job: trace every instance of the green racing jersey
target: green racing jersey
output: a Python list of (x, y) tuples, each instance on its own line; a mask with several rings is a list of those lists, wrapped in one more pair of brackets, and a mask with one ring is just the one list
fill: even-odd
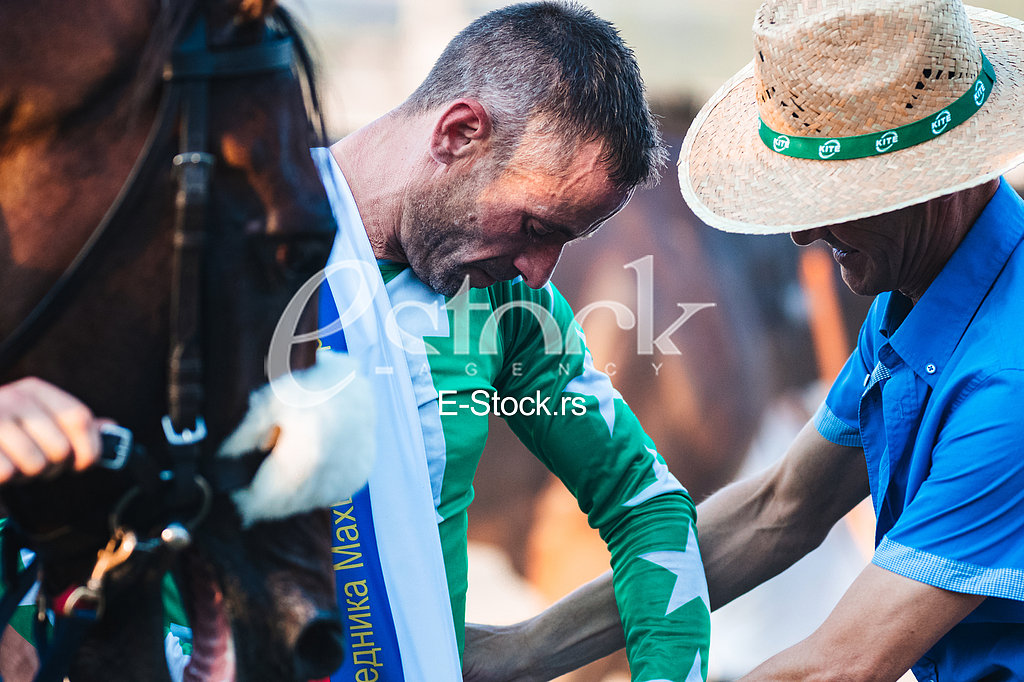
[[(707, 590), (696, 540), (694, 503), (668, 469), (653, 443), (605, 374), (596, 370), (570, 306), (552, 284), (534, 291), (519, 280), (479, 289), (466, 288), (445, 301), (448, 334), (422, 334), (424, 354), (418, 354), (409, 366), (418, 397), (432, 389), (437, 400), (421, 402), (420, 413), (439, 522), (440, 538), (459, 648), (463, 646), (468, 563), (467, 546), (468, 508), (473, 498), (473, 478), (487, 438), (489, 413), (504, 418), (517, 437), (566, 485), (610, 549), (616, 598), (623, 624), (633, 680), (699, 681), (706, 677), (710, 624)], [(401, 281), (406, 265), (382, 260), (378, 264), (393, 301)]]

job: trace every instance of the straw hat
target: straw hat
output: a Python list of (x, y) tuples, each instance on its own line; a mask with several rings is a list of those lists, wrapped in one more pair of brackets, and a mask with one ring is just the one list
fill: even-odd
[[(957, 0), (767, 0), (756, 16), (754, 28), (755, 59), (720, 89), (697, 115), (686, 136), (678, 164), (683, 197), (697, 216), (708, 224), (725, 231), (767, 234), (798, 231), (885, 213), (983, 183), (1024, 162), (1024, 22), (991, 11), (965, 7)], [(994, 87), (983, 71), (983, 53), (995, 78)], [(852, 151), (864, 156), (838, 160)]]

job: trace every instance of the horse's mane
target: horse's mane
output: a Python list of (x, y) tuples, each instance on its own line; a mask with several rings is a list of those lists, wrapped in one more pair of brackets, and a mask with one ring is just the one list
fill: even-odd
[(311, 146), (323, 146), (328, 144), (328, 140), (319, 87), (320, 72), (309, 45), (305, 28), (284, 7), (279, 7), (276, 16), (287, 34), (292, 37), (298, 59), (300, 80), (304, 90), (307, 116), (310, 126)]
[(139, 62), (140, 66), (135, 78), (132, 101), (132, 113), (136, 113), (144, 108), (160, 90), (163, 84), (163, 70), (179, 37), (184, 30), (187, 23), (205, 0), (182, 0), (178, 2), (160, 2), (153, 28)]
[[(195, 12), (203, 10), (213, 0), (182, 0), (178, 2), (160, 2), (153, 30), (143, 51), (129, 104), (129, 113), (133, 120), (157, 96), (163, 85), (163, 71), (174, 47)], [(320, 73), (310, 47), (306, 31), (290, 12), (279, 5), (271, 18), (270, 23), (292, 38), (297, 57), (297, 71), (303, 89), (307, 120), (310, 128), (310, 146), (321, 146), (327, 143), (326, 127), (321, 104), (319, 81)]]

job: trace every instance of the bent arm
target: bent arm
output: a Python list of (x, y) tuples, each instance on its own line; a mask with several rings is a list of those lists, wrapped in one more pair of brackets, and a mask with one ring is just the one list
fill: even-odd
[(698, 506), (698, 528), (702, 555), (713, 609), (722, 606), (785, 570), (820, 544), (834, 525), (869, 493), (866, 465), (862, 449), (833, 444), (819, 434), (811, 422), (807, 422), (782, 459), (760, 474), (726, 487)]
[[(614, 575), (614, 595), (620, 614), (631, 671), (638, 679), (685, 679), (695, 666), (705, 669), (710, 635), (710, 612), (697, 542), (694, 505), (685, 488), (672, 476), (652, 441), (606, 375), (596, 370), (585, 353), (551, 354), (543, 343), (543, 330), (531, 317), (502, 329), (504, 347), (503, 368), (493, 384), (504, 396), (537, 398), (536, 413), (507, 414), (506, 421), (523, 443), (564, 483), (608, 547)], [(513, 302), (524, 301), (553, 318), (565, 337), (585, 341), (568, 305), (554, 288), (531, 292), (516, 284), (509, 297)], [(581, 646), (589, 650), (588, 637), (582, 640), (569, 631), (560, 648), (545, 648), (553, 661), (568, 661)], [(571, 413), (562, 408), (540, 410), (540, 395), (554, 395), (561, 406), (571, 401)], [(566, 619), (577, 629), (583, 620), (570, 612)], [(551, 623), (540, 619), (540, 627)]]
[[(836, 445), (823, 438), (809, 421), (781, 460), (760, 474), (728, 486), (697, 506), (697, 524), (712, 608), (721, 606), (788, 568), (821, 543), (833, 525), (869, 493), (867, 472), (862, 449)], [(465, 679), (478, 682), (545, 681), (616, 651), (625, 645), (610, 571), (582, 587), (531, 620), (505, 628), (471, 626), (467, 633), (466, 664), (478, 671)], [(499, 656), (497, 638), (508, 636), (514, 641), (501, 644), (514, 654), (504, 667), (503, 676), (490, 677), (483, 673), (485, 656)], [(476, 643), (486, 639), (492, 646), (475, 652)]]

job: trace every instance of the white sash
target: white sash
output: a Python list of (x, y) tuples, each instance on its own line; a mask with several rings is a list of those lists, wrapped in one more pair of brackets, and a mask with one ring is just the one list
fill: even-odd
[[(406, 682), (461, 682), (461, 670), (420, 419), (408, 365), (401, 348), (388, 340), (385, 324), (393, 310), (355, 202), (346, 181), (328, 148), (312, 150), (339, 226), (328, 268), (328, 279), (341, 317), (349, 353), (364, 367), (372, 385), (376, 409), (377, 460), (369, 481), (373, 520), (384, 579), (391, 607)], [(339, 594), (339, 604), (344, 618), (345, 596)]]

